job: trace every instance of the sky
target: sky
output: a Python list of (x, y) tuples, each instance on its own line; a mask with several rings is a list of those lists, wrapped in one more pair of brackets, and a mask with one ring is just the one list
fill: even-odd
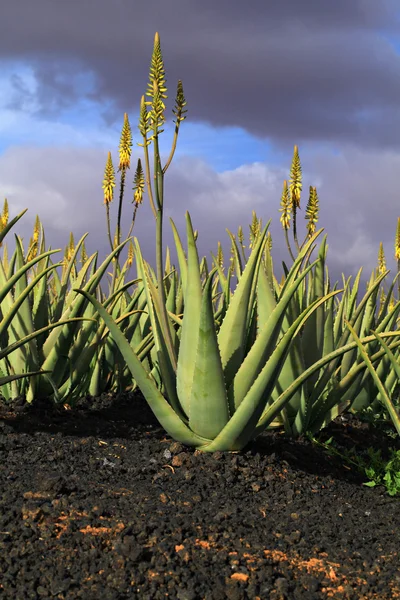
[[(88, 231), (87, 248), (103, 257), (109, 252), (102, 184), (108, 150), (117, 168), (119, 140), (125, 111), (133, 131), (132, 167), (127, 177), (122, 233), (128, 235), (132, 211), (132, 185), (137, 158), (143, 159), (142, 139), (137, 127), (141, 95), (146, 92), (155, 32), (159, 32), (167, 82), (166, 123), (159, 141), (164, 164), (170, 152), (174, 128), (172, 112), (178, 79), (182, 80), (188, 113), (181, 126), (175, 157), (165, 176), (165, 243), (173, 247), (169, 217), (173, 218), (184, 239), (184, 214), (188, 210), (197, 231), (200, 256), (216, 252), (219, 239), (229, 253), (228, 229), (235, 233), (241, 224), (247, 237), (253, 209), (265, 224), (271, 218), (272, 253), (277, 272), (282, 259), (290, 265), (278, 212), (284, 179), (288, 180), (294, 145), (298, 145), (303, 173), (303, 190), (298, 224), (301, 240), (306, 233), (304, 217), (310, 184), (317, 187), (320, 204), (319, 226), (328, 234), (328, 265), (333, 281), (353, 275), (363, 266), (365, 281), (377, 264), (379, 242), (383, 242), (388, 266), (395, 275), (394, 242), (400, 207), (400, 191), (397, 177), (400, 171), (400, 8), (398, 0), (301, 0), (252, 0), (246, 3), (223, 0), (172, 0), (168, 2), (131, 0), (20, 0), (4, 3), (0, 26), (0, 205), (6, 196), (12, 217), (27, 207), (28, 212), (13, 230), (28, 243), (37, 213), (44, 225), (47, 246), (65, 249), (71, 230), (76, 241)], [(146, 195), (138, 214), (133, 234), (138, 237), (145, 258), (154, 265), (155, 223)], [(117, 199), (110, 206), (113, 231), (116, 225)]]

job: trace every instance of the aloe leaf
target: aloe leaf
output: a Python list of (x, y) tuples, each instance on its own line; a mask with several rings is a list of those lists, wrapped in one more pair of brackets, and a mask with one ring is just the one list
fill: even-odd
[[(385, 406), (399, 435), (400, 435), (400, 417), (395, 408), (373, 366), (369, 356), (364, 347), (354, 328), (347, 322), (350, 331), (357, 344), (361, 355), (381, 395), (381, 400)], [(400, 367), (393, 353), (385, 342), (382, 337), (374, 332), (375, 337), (383, 348), (391, 362), (392, 366), (396, 373), (398, 378), (400, 379)]]
[(229, 411), (224, 376), (215, 328), (211, 297), (211, 289), (212, 279), (217, 269), (213, 269), (208, 278), (203, 293), (200, 316), (199, 331), (192, 387), (189, 405), (189, 426), (196, 434), (204, 438), (212, 439), (217, 436), (229, 420)]
[(266, 324), (263, 327), (253, 346), (240, 366), (228, 391), (228, 397), (237, 409), (252, 386), (255, 379), (261, 371), (274, 348), (279, 335), (281, 331), (282, 323), (288, 306), (301, 282), (318, 261), (318, 260), (308, 267), (303, 271), (286, 291), (283, 297), (281, 297), (275, 308), (271, 313)]
[(261, 266), (259, 270), (258, 277), (257, 300), (258, 322), (258, 331), (260, 331), (269, 318), (277, 303), (275, 295), (263, 266)]
[(183, 409), (188, 416), (190, 412), (190, 400), (192, 393), (192, 389), (199, 334), (200, 317), (202, 298), (202, 289), (200, 275), (199, 259), (190, 216), (186, 212), (188, 255), (186, 288), (184, 296), (187, 301), (185, 300), (184, 312), (177, 366), (176, 378), (177, 394)]
[[(23, 345), (29, 342), (33, 339), (37, 337), (41, 334), (51, 330), (54, 328), (64, 325), (64, 321), (59, 323), (51, 324), (45, 327), (30, 334), (24, 338), (19, 340), (8, 346), (4, 349), (0, 350), (0, 360), (1, 360)], [(80, 317), (78, 318), (70, 319), (65, 322), (80, 321), (87, 320)], [(41, 372), (44, 372), (43, 368)]]
[(44, 374), (49, 372), (43, 371), (37, 371), (33, 372), (28, 372), (21, 374), (13, 375), (9, 375), (0, 377), (0, 387), (10, 382), (22, 379)]
[[(233, 251), (234, 263), (235, 265), (236, 275), (239, 282), (243, 272), (243, 268), (241, 259), (239, 251), (237, 245), (235, 236), (227, 229), (226, 230), (231, 239), (231, 247)], [(266, 227), (268, 228), (269, 223)]]
[(111, 317), (101, 304), (92, 296), (83, 290), (75, 290), (79, 293), (85, 296), (88, 301), (92, 302), (109, 329), (118, 346), (119, 349), (140, 389), (153, 412), (160, 423), (168, 433), (176, 440), (184, 444), (197, 446), (204, 442), (205, 440), (193, 433), (182, 421), (171, 406), (159, 391), (156, 386), (153, 380), (147, 373), (139, 359), (133, 351), (128, 342)]
[[(67, 364), (64, 357), (68, 354), (74, 336), (78, 327), (78, 323), (69, 323), (56, 332), (52, 332), (48, 337), (43, 347), (43, 353), (46, 358), (42, 366), (45, 369), (51, 371), (53, 380), (57, 386), (61, 385)], [(129, 240), (126, 240), (115, 248), (103, 262), (94, 274), (85, 285), (84, 290), (89, 292), (96, 289), (109, 264), (117, 253), (121, 251), (124, 246)], [(77, 295), (71, 304), (62, 315), (62, 319), (79, 316), (84, 312), (86, 305), (85, 297)]]
[[(301, 385), (307, 380), (309, 376), (317, 370), (322, 368), (333, 360), (350, 351), (357, 347), (356, 342), (351, 342), (335, 350), (330, 354), (322, 358), (302, 373), (281, 395), (272, 405), (266, 408), (255, 430), (255, 437), (261, 433), (283, 408)], [(392, 332), (383, 333), (381, 337), (398, 337), (400, 333)], [(368, 336), (362, 339), (362, 343), (369, 343), (375, 340), (375, 336)], [(365, 365), (356, 365), (361, 369), (366, 368)], [(324, 300), (316, 301), (315, 306)], [(333, 294), (338, 292), (330, 292), (329, 297)]]
[(270, 223), (270, 220), (261, 234), (252, 252), (228, 307), (225, 317), (221, 325), (218, 335), (218, 341), (227, 388), (230, 384), (243, 361), (247, 331), (247, 317), (249, 309), (249, 304), (253, 281), (258, 275), (258, 271), (260, 263), (262, 251), (266, 242), (266, 233)]
[(183, 297), (185, 297), (186, 288), (187, 282), (187, 269), (188, 271), (186, 256), (180, 239), (179, 234), (174, 223), (172, 219), (170, 219), (171, 226), (173, 231), (173, 233), (177, 254), (182, 284)]
[[(329, 298), (331, 294), (316, 301), (301, 314), (282, 337), (271, 356), (263, 368), (246, 395), (227, 424), (218, 436), (202, 450), (209, 451), (233, 449), (238, 450), (243, 449), (252, 438), (259, 420), (263, 412), (269, 396), (275, 385), (294, 338), (310, 314)], [(277, 400), (269, 410), (268, 414), (273, 413), (274, 417), (286, 404)]]
[[(319, 309), (312, 314), (305, 324), (302, 336), (302, 346), (305, 364), (306, 368), (315, 363), (322, 356), (323, 350), (325, 322), (325, 306), (323, 303)], [(327, 237), (325, 235), (321, 243), (319, 254), (319, 261), (316, 266), (312, 279), (312, 287), (310, 284), (310, 289), (312, 289), (312, 299), (321, 298), (324, 294), (324, 290), (325, 286), (324, 277), (326, 254), (326, 243)], [(318, 377), (318, 372), (309, 381), (309, 385), (313, 385)]]
[(64, 272), (61, 282), (61, 288), (58, 295), (57, 300), (54, 311), (54, 320), (60, 320), (64, 304), (68, 286), (68, 284), (75, 261), (79, 250), (88, 234), (89, 233), (85, 233), (81, 238), (77, 244)]
[(15, 217), (3, 228), (2, 229), (0, 233), (0, 243), (2, 243), (4, 239), (7, 234), (11, 229), (22, 217), (27, 211), (29, 209), (25, 209)]

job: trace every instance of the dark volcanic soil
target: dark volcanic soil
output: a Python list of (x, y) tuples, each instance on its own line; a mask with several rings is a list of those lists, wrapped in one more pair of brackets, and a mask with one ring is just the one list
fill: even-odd
[[(139, 395), (117, 397), (109, 396), (81, 402), (76, 409), (55, 408), (45, 400), (28, 407), (23, 400), (0, 406), (0, 598), (19, 600), (43, 598), (99, 600), (114, 599), (241, 600), (245, 599), (278, 600), (334, 598), (386, 600), (400, 597), (400, 498), (388, 496), (384, 487), (369, 488), (362, 485), (363, 477), (306, 440), (292, 441), (277, 433), (266, 433), (242, 453), (201, 454), (168, 439)], [(367, 425), (353, 420), (333, 423), (326, 432), (344, 447), (387, 447), (387, 439), (370, 431)]]

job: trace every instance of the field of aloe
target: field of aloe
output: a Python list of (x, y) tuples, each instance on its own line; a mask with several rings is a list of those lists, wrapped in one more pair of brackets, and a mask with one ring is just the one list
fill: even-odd
[[(400, 378), (399, 288), (396, 275), (389, 284), (382, 243), (378, 253), (378, 263), (363, 293), (360, 288), (361, 268), (355, 277), (333, 283), (329, 276), (326, 233), (317, 229), (319, 208), (317, 188), (310, 186), (305, 213), (306, 239), (298, 240), (298, 212), (302, 198), (302, 174), (299, 152), (295, 145), (288, 181), (284, 181), (279, 216), (289, 255), (280, 281), (274, 271), (272, 239), (269, 229), (253, 211), (248, 238), (242, 228), (228, 233), (231, 245), (230, 257), (224, 256), (220, 242), (211, 257), (199, 257), (194, 226), (187, 212), (185, 236), (171, 223), (178, 261), (175, 266), (163, 244), (164, 178), (174, 155), (181, 126), (187, 112), (182, 82), (178, 82), (174, 111), (175, 132), (167, 164), (161, 165), (159, 139), (165, 119), (166, 82), (159, 37), (156, 33), (147, 91), (140, 103), (139, 129), (144, 157), (138, 160), (133, 181), (133, 213), (129, 231), (122, 232), (121, 215), (131, 162), (132, 130), (125, 113), (119, 148), (119, 194), (115, 198), (116, 176), (110, 152), (102, 181), (110, 255), (99, 265), (97, 253), (87, 256), (84, 235), (76, 244), (72, 232), (62, 260), (54, 262), (57, 250), (46, 250), (44, 229), (38, 217), (28, 246), (16, 234), (14, 254), (8, 255), (7, 237), (26, 211), (9, 220), (9, 208), (6, 200), (0, 220), (0, 385), (4, 423), (14, 422), (18, 400), (31, 410), (44, 404), (60, 419), (78, 410), (82, 400), (129, 396), (145, 412), (144, 399), (155, 418), (153, 425), (166, 434), (172, 449), (164, 452), (165, 462), (176, 453), (170, 466), (175, 475), (181, 453), (202, 464), (204, 453), (212, 453), (217, 461), (231, 451), (242, 456), (261, 439), (288, 440), (294, 453), (307, 443), (317, 452), (324, 447), (323, 456), (341, 462), (343, 473), (350, 468), (370, 486), (384, 486), (391, 497), (400, 491), (400, 419), (398, 393)], [(147, 194), (155, 220), (156, 265), (154, 270), (143, 255), (134, 228)], [(340, 452), (327, 433), (342, 423), (357, 423), (348, 430), (367, 427), (377, 445)], [(152, 598), (164, 597), (161, 583), (153, 593), (135, 582), (129, 592), (103, 597), (131, 597)], [(238, 598), (299, 597), (303, 596), (263, 596), (261, 583), (248, 590), (237, 576)], [(329, 597), (327, 584), (322, 577), (313, 597)], [(78, 586), (67, 594), (60, 587), (57, 598), (79, 598)], [(395, 238), (395, 257), (400, 262), (400, 217)], [(118, 203), (117, 220), (114, 234), (110, 214), (111, 203)], [(102, 597), (101, 581), (97, 589), (86, 591), (86, 598)], [(214, 597), (194, 591), (176, 598)], [(385, 445), (389, 435), (394, 442), (385, 461)], [(9, 532), (6, 516), (0, 534)], [(46, 583), (36, 583), (32, 595)], [(15, 595), (17, 587), (2, 588)], [(127, 259), (122, 263), (121, 254), (127, 250)], [(152, 165), (148, 152), (153, 145)], [(7, 535), (0, 547), (7, 548)]]

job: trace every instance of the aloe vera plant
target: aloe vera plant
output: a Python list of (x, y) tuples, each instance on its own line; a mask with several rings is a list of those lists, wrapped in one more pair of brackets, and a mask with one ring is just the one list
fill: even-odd
[[(48, 273), (55, 270), (58, 265), (47, 266), (47, 261), (50, 255), (57, 251), (48, 251), (35, 256), (30, 260), (24, 260), (21, 240), (16, 235), (16, 250), (9, 266), (9, 274), (5, 272), (5, 264), (0, 260), (0, 338), (1, 342), (0, 359), (0, 385), (4, 396), (9, 399), (10, 395), (18, 395), (19, 388), (15, 387), (18, 383), (25, 383), (29, 380), (29, 391), (34, 394), (37, 377), (46, 376), (50, 371), (39, 364), (36, 340), (62, 326), (73, 326), (79, 321), (91, 320), (83, 317), (72, 317), (49, 324), (35, 330), (33, 326), (32, 315), (30, 308), (30, 296), (38, 290), (41, 283)], [(25, 214), (26, 210), (21, 213), (8, 224), (8, 207), (5, 203), (0, 234), (0, 244), (2, 244), (4, 237), (17, 221)], [(29, 284), (27, 278), (27, 272), (41, 261), (46, 261), (46, 266), (36, 272)]]

